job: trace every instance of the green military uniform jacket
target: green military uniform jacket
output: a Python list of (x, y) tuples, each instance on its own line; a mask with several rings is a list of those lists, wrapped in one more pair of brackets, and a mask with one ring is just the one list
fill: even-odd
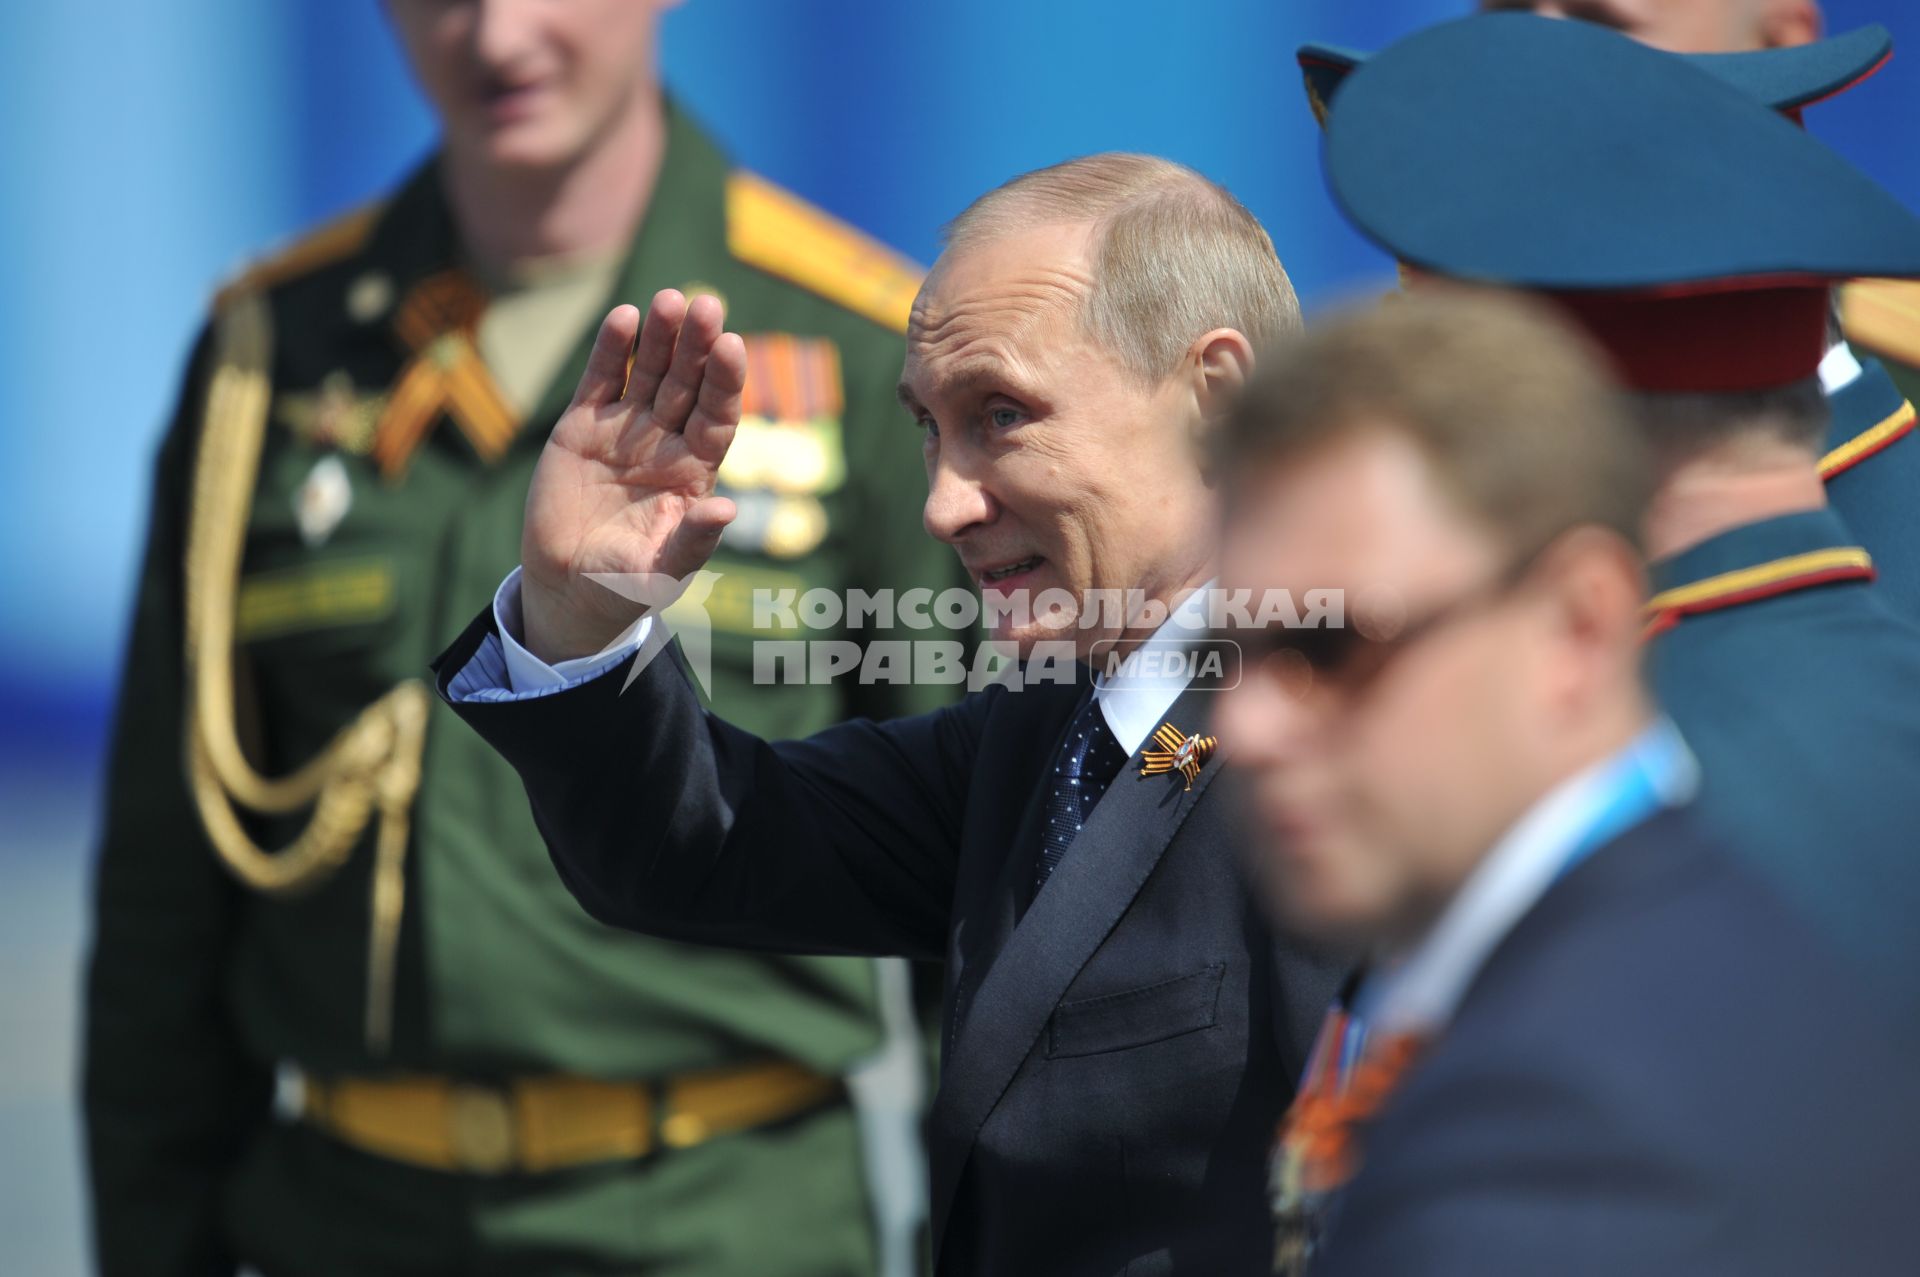
[[(658, 1078), (772, 1055), (837, 1073), (879, 1041), (871, 966), (852, 960), (766, 956), (679, 946), (601, 927), (577, 908), (553, 870), (512, 770), (439, 705), (429, 711), (400, 862), (397, 928), (375, 935), (377, 813), (356, 835), (344, 865), (301, 890), (271, 895), (242, 885), (216, 855), (186, 779), (188, 530), (216, 353), (212, 329), (201, 340), (158, 462), (150, 531), (114, 738), (88, 995), (85, 1096), (99, 1243), (105, 1267), (195, 1273), (226, 1264), (219, 1199), (237, 1158), (267, 1120), (276, 1061), (320, 1075), (412, 1071), (482, 1078), (561, 1072), (608, 1078)], [(358, 714), (424, 669), (517, 563), (524, 495), (547, 431), (568, 400), (593, 336), (587, 330), (521, 430), (475, 373), (457, 326), (470, 291), (432, 163), (387, 202), (324, 229), (229, 289), (220, 306), (263, 305), (272, 333), (268, 419), (244, 519), (234, 603), (234, 734), (262, 777), (283, 777), (315, 759)], [(883, 716), (929, 708), (953, 688), (750, 685), (751, 588), (945, 587), (958, 581), (952, 553), (920, 530), (924, 480), (915, 434), (894, 401), (904, 320), (919, 277), (902, 259), (760, 179), (732, 170), (705, 137), (670, 107), (669, 142), (653, 200), (608, 305), (674, 286), (720, 292), (750, 349), (749, 419), (726, 475), (743, 517), (714, 560), (715, 700), (728, 718), (764, 735), (802, 735), (849, 714)], [(262, 849), (282, 848), (309, 826), (309, 809), (266, 816), (235, 803), (238, 824)], [(634, 819), (662, 819), (636, 791)]]

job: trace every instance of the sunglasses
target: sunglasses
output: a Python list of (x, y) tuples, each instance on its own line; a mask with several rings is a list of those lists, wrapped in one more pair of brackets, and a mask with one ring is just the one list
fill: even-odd
[(1317, 685), (1332, 685), (1352, 694), (1374, 682), (1400, 657), (1423, 641), (1452, 625), (1487, 610), (1505, 600), (1528, 577), (1547, 546), (1541, 546), (1485, 582), (1414, 617), (1383, 615), (1348, 616), (1342, 625), (1271, 626), (1258, 630), (1216, 630), (1214, 638), (1238, 644), (1245, 675), (1264, 674), (1297, 695)]

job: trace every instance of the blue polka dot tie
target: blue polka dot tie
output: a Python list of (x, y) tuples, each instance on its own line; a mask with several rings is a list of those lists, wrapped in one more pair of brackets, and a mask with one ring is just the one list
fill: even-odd
[(1049, 777), (1051, 786), (1046, 805), (1043, 847), (1038, 866), (1036, 890), (1047, 881), (1103, 794), (1129, 758), (1108, 727), (1096, 699), (1089, 699), (1076, 715), (1063, 744), (1056, 756)]

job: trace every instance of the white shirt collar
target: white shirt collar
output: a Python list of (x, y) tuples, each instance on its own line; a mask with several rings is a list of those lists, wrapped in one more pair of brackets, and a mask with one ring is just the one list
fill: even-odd
[[(1132, 755), (1163, 720), (1192, 679), (1192, 669), (1184, 658), (1209, 631), (1209, 601), (1214, 583), (1210, 581), (1188, 595), (1146, 641), (1128, 657), (1121, 670), (1111, 679), (1104, 672), (1096, 674), (1094, 696), (1116, 741)], [(1190, 724), (1185, 730), (1197, 730), (1200, 724)]]
[(1565, 780), (1532, 806), (1478, 865), (1424, 937), (1402, 955), (1372, 970), (1362, 991), (1359, 1012), (1370, 1033), (1433, 1032), (1444, 1026), (1492, 951), (1556, 881), (1580, 840), (1593, 829), (1614, 797), (1621, 766), (1655, 751), (1666, 763), (1666, 774), (1655, 777), (1661, 799), (1669, 806), (1686, 801), (1698, 785), (1698, 767), (1670, 721), (1662, 717), (1623, 750)]
[(1829, 350), (1819, 366), (1819, 375), (1825, 395), (1831, 396), (1846, 388), (1863, 375), (1864, 368), (1846, 341), (1840, 341)]

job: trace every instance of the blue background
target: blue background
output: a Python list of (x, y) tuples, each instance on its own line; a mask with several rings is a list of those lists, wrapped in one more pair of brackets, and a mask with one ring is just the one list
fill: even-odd
[[(78, 1272), (83, 1260), (77, 1128), (72, 1108), (77, 982), (100, 760), (144, 517), (147, 472), (190, 339), (212, 286), (255, 252), (385, 188), (432, 147), (432, 123), (406, 77), (375, 0), (177, 0), (165, 5), (106, 3), (0, 5), (0, 426), (0, 816), (0, 1234), (11, 1273)], [(1177, 157), (1228, 185), (1265, 221), (1309, 308), (1388, 280), (1388, 264), (1343, 227), (1325, 195), (1292, 49), (1307, 38), (1371, 47), (1468, 8), (1467, 0), (972, 0), (944, 5), (887, 0), (691, 0), (666, 21), (662, 54), (669, 86), (750, 165), (923, 260), (932, 258), (938, 226), (978, 193), (1017, 172), (1079, 153), (1126, 148)], [(1920, 52), (1844, 98), (1814, 109), (1813, 129), (1914, 205), (1920, 203), (1920, 171), (1899, 120), (1920, 118)], [(1919, 52), (1920, 13), (1895, 0), (1830, 0), (1831, 30), (1879, 20)]]

